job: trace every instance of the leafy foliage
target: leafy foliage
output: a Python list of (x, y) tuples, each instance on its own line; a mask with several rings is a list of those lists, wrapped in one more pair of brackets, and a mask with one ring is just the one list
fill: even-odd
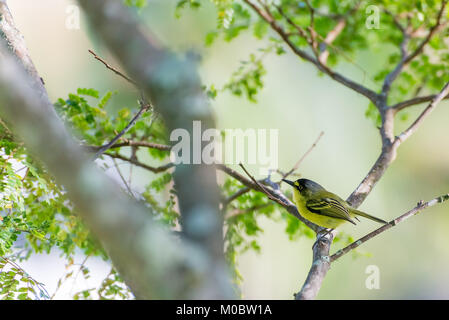
[[(15, 264), (14, 260), (21, 260), (26, 259), (33, 253), (49, 252), (54, 248), (58, 248), (66, 258), (72, 255), (77, 247), (86, 253), (92, 253), (105, 257), (104, 252), (90, 234), (80, 219), (72, 213), (72, 207), (65, 194), (64, 190), (54, 182), (52, 177), (48, 175), (41, 165), (28, 156), (20, 141), (9, 133), (8, 125), (3, 122), (2, 133), (0, 144), (3, 146), (0, 151), (0, 187), (1, 191), (0, 204), (1, 208), (0, 223), (0, 257), (11, 256), (3, 266)], [(8, 271), (0, 271), (0, 283), (3, 288), (4, 298), (8, 299), (13, 297), (19, 299), (30, 296), (30, 292), (36, 292), (37, 299), (42, 296), (34, 290), (38, 282), (30, 279), (16, 264)], [(30, 284), (25, 288), (31, 288), (29, 292), (24, 290), (22, 285), (24, 281)], [(16, 255), (19, 251), (22, 255)]]
[(5, 258), (0, 258), (0, 282), (2, 285), (0, 291), (0, 297), (4, 300), (17, 300), (47, 299), (49, 298), (48, 293), (42, 284), (38, 282), (29, 275), (19, 266), (14, 262)]
[[(2, 211), (0, 218), (0, 257), (11, 256), (10, 263), (28, 259), (32, 253), (47, 253), (57, 248), (68, 262), (68, 266), (72, 265), (75, 253), (81, 251), (87, 256), (98, 256), (104, 259), (108, 259), (105, 252), (80, 219), (73, 212), (73, 208), (62, 187), (57, 185), (43, 167), (28, 155), (21, 142), (12, 135), (7, 124), (1, 122), (0, 153), (0, 187), (1, 191), (0, 204)], [(133, 116), (130, 108), (123, 108), (116, 112), (110, 112), (105, 108), (116, 93), (108, 92), (102, 96), (94, 89), (80, 88), (66, 99), (58, 99), (55, 107), (59, 115), (73, 131), (81, 144), (93, 147), (102, 145), (108, 142), (127, 125)], [(41, 298), (49, 299), (48, 295), (40, 295), (36, 288), (40, 284), (26, 275), (22, 269), (15, 267), (0, 272), (0, 286), (4, 288), (1, 294), (4, 299)], [(175, 225), (178, 216), (174, 209), (175, 203), (174, 195), (167, 201), (160, 204), (157, 196), (171, 180), (171, 174), (168, 173), (148, 184), (147, 191), (139, 199), (154, 207), (161, 221), (171, 226)], [(152, 112), (146, 112), (123, 137), (123, 139), (145, 140), (150, 139), (158, 143), (166, 143), (166, 135), (163, 123), (159, 120), (154, 120)], [(125, 285), (121, 287), (121, 280), (115, 271), (111, 271), (100, 290), (90, 288), (86, 291), (76, 293), (74, 299), (88, 299), (94, 290), (100, 298), (108, 299), (115, 297), (127, 298), (132, 297)], [(158, 160), (164, 159), (168, 156), (168, 152), (156, 152), (152, 150), (147, 155)], [(80, 272), (85, 278), (89, 276), (88, 268), (82, 267)], [(118, 154), (128, 147), (122, 147), (113, 151)], [(74, 273), (65, 275), (66, 280)], [(38, 292), (36, 296), (30, 294)]]
[[(400, 59), (400, 47), (403, 36), (396, 22), (413, 34), (407, 45), (407, 52), (411, 53), (418, 48), (436, 22), (441, 2), (432, 0), (402, 0), (398, 1), (386, 0), (374, 2), (355, 0), (315, 0), (311, 1), (281, 0), (279, 1), (251, 1), (263, 11), (269, 14), (288, 36), (292, 46), (312, 54), (310, 43), (304, 38), (303, 34), (312, 37), (311, 28), (319, 51), (328, 50), (327, 66), (332, 67), (342, 63), (352, 64), (363, 73), (363, 77), (375, 91), (380, 91), (385, 78), (396, 66)], [(392, 105), (426, 91), (432, 93), (438, 92), (449, 79), (446, 69), (449, 61), (448, 42), (444, 40), (447, 34), (447, 25), (443, 25), (433, 36), (425, 50), (412, 61), (397, 78), (389, 95), (388, 103)], [(195, 0), (195, 9), (199, 8), (201, 4), (208, 1), (215, 4), (217, 15), (217, 28), (208, 33), (204, 41), (208, 47), (222, 36), (223, 40), (230, 41), (251, 30), (255, 38), (267, 41), (278, 41), (280, 49), (286, 42), (273, 32), (268, 24), (244, 0)], [(254, 103), (257, 94), (263, 87), (263, 77), (265, 70), (262, 59), (258, 59), (255, 55), (251, 55), (249, 61), (243, 61), (241, 67), (231, 75), (231, 79), (224, 87), (237, 96), (244, 96)], [(380, 53), (384, 61), (379, 65), (375, 74), (370, 74), (356, 62), (358, 54), (362, 52)], [(373, 105), (368, 105), (366, 115), (378, 126), (381, 118)], [(346, 21), (344, 27), (332, 43), (325, 42), (326, 36), (333, 32), (342, 20)], [(378, 25), (370, 26), (370, 20), (379, 18)], [(179, 1), (178, 6), (183, 8), (187, 1)], [(399, 119), (408, 120), (405, 115)], [(376, 10), (371, 12), (373, 4)], [(448, 17), (447, 10), (443, 17)]]

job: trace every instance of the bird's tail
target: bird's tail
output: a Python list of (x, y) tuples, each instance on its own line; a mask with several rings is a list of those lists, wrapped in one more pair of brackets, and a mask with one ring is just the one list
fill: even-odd
[(361, 216), (377, 222), (379, 223), (386, 224), (387, 224), (387, 222), (381, 219), (374, 216), (368, 214), (364, 212), (354, 209), (352, 209), (352, 213), (355, 215)]

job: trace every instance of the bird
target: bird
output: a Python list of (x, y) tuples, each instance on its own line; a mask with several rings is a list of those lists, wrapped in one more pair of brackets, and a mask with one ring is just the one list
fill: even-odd
[(358, 216), (372, 220), (382, 224), (387, 224), (387, 222), (381, 219), (351, 207), (348, 203), (337, 195), (328, 191), (318, 183), (308, 179), (300, 179), (293, 181), (281, 179), (294, 188), (293, 195), (293, 199), (299, 212), (304, 218), (317, 225), (329, 229), (334, 229), (344, 223), (349, 222), (356, 225), (355, 220), (359, 221)]

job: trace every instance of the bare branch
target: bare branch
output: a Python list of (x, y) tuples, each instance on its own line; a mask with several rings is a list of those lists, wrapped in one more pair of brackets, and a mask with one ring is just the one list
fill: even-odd
[[(324, 134), (324, 131), (320, 132), (320, 133), (318, 137), (312, 145), (303, 155), (296, 163), (291, 170), (286, 173), (282, 176), (282, 179), (284, 179), (291, 175), (291, 174), (297, 170), (300, 165), (304, 160), (311, 152), (316, 146)], [(280, 184), (282, 181), (282, 180), (278, 183)]]
[(113, 160), (114, 166), (122, 182), (126, 188), (128, 192), (131, 196), (135, 197), (133, 192), (131, 188), (125, 179), (119, 167), (115, 158), (111, 159)]
[(137, 113), (131, 120), (125, 128), (108, 143), (96, 149), (96, 152), (93, 158), (95, 160), (102, 154), (106, 151), (114, 146), (118, 140), (132, 128), (143, 113), (147, 111), (152, 107), (150, 103), (146, 101), (144, 93), (139, 86), (138, 83), (133, 80), (112, 66), (102, 58), (97, 55), (92, 49), (87, 51), (92, 54), (94, 58), (102, 63), (106, 68), (110, 70), (136, 87), (139, 91), (141, 96), (141, 101), (139, 99), (140, 109)]
[[(403, 101), (394, 105), (391, 107), (396, 113), (408, 107), (420, 104), (426, 102), (432, 101), (437, 95), (428, 95), (426, 96), (422, 96), (413, 98), (409, 100)], [(445, 99), (449, 99), (449, 95), (443, 98)]]
[(148, 111), (151, 106), (152, 105), (146, 104), (148, 105), (142, 105), (139, 110), (136, 114), (122, 131), (118, 134), (108, 143), (100, 147), (93, 157), (93, 159), (96, 159), (102, 154), (116, 144), (116, 142), (132, 128), (144, 112)]
[(88, 52), (93, 55), (94, 58), (102, 63), (105, 67), (124, 79), (136, 87), (139, 88), (139, 87), (138, 83), (133, 80), (129, 77), (124, 74), (117, 69), (113, 67), (102, 58), (97, 55), (93, 50), (89, 49)]
[(417, 129), (423, 121), (433, 110), (449, 93), (449, 82), (448, 82), (439, 94), (435, 96), (431, 102), (414, 122), (403, 132), (396, 138), (395, 144), (399, 144), (401, 143), (410, 137)]
[(256, 211), (267, 207), (273, 205), (273, 203), (269, 202), (271, 203), (260, 204), (262, 205), (256, 205), (246, 209), (240, 209), (234, 210), (225, 215), (225, 219), (227, 219), (234, 218), (238, 216)]
[[(170, 151), (172, 147), (173, 146), (143, 141), (139, 141), (129, 140), (122, 138), (123, 142), (113, 144), (109, 149), (115, 149), (128, 146), (133, 147), (142, 147), (160, 150), (161, 151)], [(95, 151), (99, 150), (102, 146), (82, 146), (85, 148), (90, 151)]]
[(141, 96), (141, 100), (139, 101), (140, 109), (137, 113), (131, 120), (125, 128), (108, 143), (98, 148), (93, 158), (95, 160), (102, 154), (109, 149), (125, 134), (132, 128), (143, 113), (147, 111), (151, 108), (151, 104), (146, 101), (144, 93), (140, 88), (137, 82), (136, 82), (124, 74), (113, 67), (102, 58), (100, 58), (92, 49), (87, 51), (92, 54), (94, 58), (104, 64), (106, 68), (110, 70), (130, 83), (136, 87), (139, 91)]
[(362, 244), (378, 235), (402, 222), (411, 217), (415, 215), (421, 211), (427, 208), (446, 201), (449, 199), (449, 194), (446, 194), (439, 197), (433, 199), (427, 202), (419, 202), (417, 206), (414, 208), (395, 219), (379, 228), (373, 231), (342, 249), (339, 250), (329, 258), (331, 263), (352, 250), (358, 247)]
[(108, 156), (115, 159), (119, 159), (130, 163), (137, 166), (145, 169), (154, 173), (158, 173), (166, 171), (174, 167), (176, 166), (172, 163), (168, 163), (164, 165), (162, 165), (158, 167), (153, 167), (138, 161), (132, 158), (128, 158), (118, 154), (110, 153), (104, 153), (104, 155)]
[(234, 200), (245, 194), (251, 190), (250, 188), (246, 187), (244, 187), (235, 193), (224, 200), (223, 203), (226, 205), (233, 201)]
[(267, 188), (266, 188), (260, 183), (250, 174), (249, 173), (243, 165), (243, 164), (240, 163), (239, 165), (250, 178), (257, 187), (261, 192), (266, 194), (269, 199), (281, 205), (281, 206), (285, 206), (285, 203), (283, 202), (279, 199), (274, 196), (269, 192)]

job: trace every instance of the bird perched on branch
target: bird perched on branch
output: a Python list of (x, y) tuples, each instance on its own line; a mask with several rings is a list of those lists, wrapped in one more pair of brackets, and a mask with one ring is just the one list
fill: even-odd
[(355, 225), (354, 219), (359, 221), (358, 216), (364, 217), (383, 224), (388, 222), (353, 208), (344, 200), (335, 194), (328, 191), (314, 181), (306, 179), (299, 179), (293, 182), (285, 179), (281, 180), (292, 186), (294, 189), (293, 193), (294, 201), (300, 214), (306, 219), (314, 223), (319, 226), (326, 228), (334, 229), (343, 223), (349, 222)]

